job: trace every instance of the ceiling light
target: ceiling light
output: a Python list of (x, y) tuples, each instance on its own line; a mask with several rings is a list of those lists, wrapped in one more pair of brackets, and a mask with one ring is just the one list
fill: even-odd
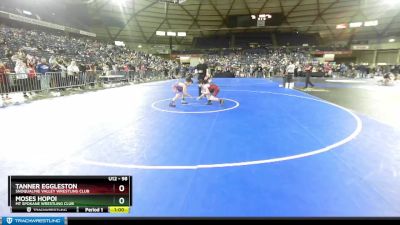
[(392, 43), (396, 41), (396, 40), (392, 38), (388, 40), (390, 41), (388, 42)]
[(164, 31), (156, 31), (156, 35), (159, 36), (165, 36), (166, 34), (166, 32)]
[(168, 31), (167, 34), (167, 36), (176, 36), (176, 32), (174, 32)]
[(377, 26), (378, 24), (378, 20), (374, 20), (372, 21), (366, 21), (364, 24), (364, 26), (368, 27), (371, 26)]
[(179, 37), (186, 37), (186, 32), (178, 32), (177, 35)]
[(338, 24), (337, 26), (336, 24), (336, 29), (346, 29), (347, 27), (347, 25), (345, 24)]
[(352, 22), (354, 23), (350, 23), (349, 26), (350, 28), (354, 28), (361, 27), (363, 24), (363, 22)]

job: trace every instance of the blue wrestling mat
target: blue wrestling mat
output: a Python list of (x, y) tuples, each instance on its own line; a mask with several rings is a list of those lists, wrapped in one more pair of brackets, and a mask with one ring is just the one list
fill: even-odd
[[(177, 217), (220, 216), (298, 216), (302, 217), (329, 216), (400, 216), (400, 154), (399, 131), (345, 108), (298, 91), (280, 88), (276, 82), (262, 79), (215, 79), (214, 83), (220, 86), (219, 97), (226, 100), (221, 106), (217, 101), (208, 106), (206, 99), (196, 100), (198, 88), (195, 84), (189, 87), (189, 92), (195, 98), (187, 98), (188, 104), (182, 105), (178, 100), (175, 109), (167, 106), (174, 95), (170, 89), (176, 81), (157, 82), (131, 86), (41, 101), (0, 110), (1, 137), (11, 137), (1, 141), (10, 153), (1, 158), (1, 176), (22, 174), (59, 175), (133, 175), (133, 207), (129, 216), (172, 216)], [(36, 160), (44, 160), (40, 166), (30, 167)], [(30, 134), (20, 142), (20, 131)], [(7, 190), (2, 187), (0, 196), (6, 196)], [(34, 114), (34, 119), (23, 116)], [(4, 206), (1, 211), (8, 211)]]

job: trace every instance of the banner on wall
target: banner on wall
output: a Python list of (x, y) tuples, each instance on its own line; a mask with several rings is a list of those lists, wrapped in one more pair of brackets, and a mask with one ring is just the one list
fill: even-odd
[(12, 14), (9, 14), (9, 18), (12, 20), (20, 21), (21, 22), (28, 23), (36, 25), (38, 25), (54, 29), (63, 30), (65, 30), (65, 27), (63, 26), (51, 23), (39, 20), (26, 17)]
[(370, 46), (368, 45), (352, 45), (352, 50), (369, 50), (370, 48)]
[(89, 32), (61, 25), (44, 21), (39, 18), (41, 17), (37, 17), (37, 19), (27, 17), (10, 13), (2, 11), (0, 11), (0, 18), (3, 18), (21, 22), (36, 25), (53, 29), (65, 31), (73, 33), (77, 33), (83, 35), (94, 37), (96, 37), (96, 34), (94, 33)]
[(78, 32), (83, 35), (91, 36), (92, 37), (96, 37), (96, 34), (94, 33), (89, 32), (81, 30)]
[(352, 51), (316, 51), (314, 52), (313, 52), (310, 54), (317, 55), (331, 54), (338, 55), (351, 55), (352, 53)]
[(320, 60), (323, 58), (313, 58), (312, 62), (313, 63), (311, 64), (315, 66), (319, 64), (324, 60)]
[(330, 62), (334, 61), (335, 58), (335, 54), (324, 54), (324, 57), (323, 58), (325, 62)]

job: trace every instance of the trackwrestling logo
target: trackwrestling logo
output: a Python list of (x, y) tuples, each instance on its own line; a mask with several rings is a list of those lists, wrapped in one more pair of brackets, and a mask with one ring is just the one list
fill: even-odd
[(60, 225), (64, 225), (64, 218), (62, 217), (3, 217), (2, 220), (2, 225), (16, 225), (21, 224), (25, 225), (44, 224)]

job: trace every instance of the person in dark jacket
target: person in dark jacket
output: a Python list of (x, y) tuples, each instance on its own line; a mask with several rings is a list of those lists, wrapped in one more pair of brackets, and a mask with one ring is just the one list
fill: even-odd
[(200, 96), (202, 95), (201, 90), (201, 85), (203, 80), (208, 80), (211, 76), (210, 71), (206, 63), (205, 63), (203, 58), (200, 58), (199, 63), (196, 67), (195, 72), (198, 76), (198, 81), (199, 85), (198, 96)]
[(303, 88), (308, 88), (308, 85), (312, 85), (310, 86), (314, 87), (314, 85), (310, 80), (311, 74), (313, 67), (311, 63), (310, 63), (306, 65), (304, 69), (305, 70), (306, 76), (305, 87)]

